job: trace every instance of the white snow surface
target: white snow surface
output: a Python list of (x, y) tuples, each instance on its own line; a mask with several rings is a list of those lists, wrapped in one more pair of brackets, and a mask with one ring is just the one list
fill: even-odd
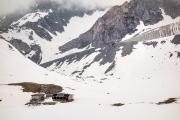
[[(38, 66), (20, 54), (14, 47), (10, 48), (7, 46), (10, 44), (0, 39), (0, 52), (1, 60), (0, 64), (1, 68), (0, 75), (0, 84), (22, 82), (50, 83), (60, 85), (65, 89), (64, 92), (75, 94), (75, 101), (71, 103), (58, 104), (54, 106), (46, 106), (30, 107), (23, 105), (28, 102), (32, 93), (22, 93), (21, 87), (1, 85), (0, 90), (0, 98), (3, 102), (0, 102), (0, 119), (5, 120), (19, 120), (24, 119), (28, 120), (37, 119), (63, 119), (70, 120), (75, 119), (98, 120), (102, 119), (107, 120), (111, 119), (116, 120), (122, 119), (127, 120), (137, 119), (140, 120), (171, 120), (169, 119), (180, 120), (180, 104), (157, 105), (153, 104), (167, 99), (173, 97), (180, 97), (180, 79), (179, 81), (180, 66), (179, 61), (174, 52), (180, 50), (180, 46), (178, 45), (171, 44), (170, 41), (174, 36), (161, 40), (166, 40), (166, 44), (159, 44), (155, 49), (151, 46), (146, 46), (140, 43), (136, 46), (134, 52), (130, 55), (125, 57), (121, 57), (120, 52), (116, 57), (116, 66), (113, 70), (114, 75), (103, 75), (104, 68), (110, 64), (106, 64), (103, 66), (99, 66), (99, 62), (92, 65), (84, 74), (87, 78), (83, 80), (67, 77), (47, 70)], [(112, 104), (121, 102), (126, 104), (120, 107), (113, 107)], [(82, 60), (84, 61), (90, 61), (95, 55), (94, 53), (90, 56)], [(80, 65), (75, 62), (72, 66), (81, 67)], [(169, 52), (174, 53), (173, 57), (169, 58)], [(87, 77), (92, 75), (100, 77), (95, 78)], [(99, 80), (103, 77), (108, 78), (104, 80)], [(65, 70), (70, 70), (67, 65)]]
[(19, 27), (20, 27), (26, 23), (29, 22), (36, 22), (40, 19), (43, 18), (49, 14), (50, 11), (51, 13), (50, 9), (48, 12), (44, 12), (38, 11), (33, 13), (29, 13), (24, 16), (19, 20), (15, 22), (14, 22), (10, 25), (15, 25)]

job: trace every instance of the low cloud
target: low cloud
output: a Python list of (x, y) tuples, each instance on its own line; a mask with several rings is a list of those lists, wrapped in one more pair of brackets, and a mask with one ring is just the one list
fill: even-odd
[[(80, 7), (85, 7), (91, 9), (91, 8), (100, 7), (108, 7), (116, 5), (119, 5), (125, 2), (126, 0), (65, 0), (69, 2), (66, 2), (71, 4), (69, 4), (71, 7), (72, 4), (82, 6)], [(62, 2), (62, 0), (59, 0), (59, 2)], [(130, 0), (127, 0), (128, 1)]]
[[(50, 0), (52, 1), (56, 1), (62, 4), (63, 3), (65, 3), (65, 7), (69, 8), (73, 5), (74, 5), (87, 8), (91, 9), (97, 7), (108, 7), (116, 5), (119, 5), (126, 1), (127, 0)], [(13, 13), (15, 11), (19, 12), (24, 9), (28, 9), (29, 7), (35, 3), (35, 1), (41, 1), (39, 0), (0, 0), (0, 15), (4, 15), (6, 14)], [(42, 1), (44, 0), (40, 0)]]
[(35, 1), (33, 0), (0, 0), (0, 15), (7, 14), (11, 13), (17, 10), (27, 9), (29, 6), (30, 5)]

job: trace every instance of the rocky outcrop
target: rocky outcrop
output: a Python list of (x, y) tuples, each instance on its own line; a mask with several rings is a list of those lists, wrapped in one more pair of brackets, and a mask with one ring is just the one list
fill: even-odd
[(41, 62), (42, 58), (42, 54), (40, 46), (36, 45), (29, 45), (22, 41), (23, 40), (16, 39), (12, 39), (10, 42), (12, 45), (24, 55), (30, 59), (34, 62), (38, 64)]
[(171, 42), (176, 45), (179, 45), (180, 43), (180, 35), (176, 35), (172, 41)]
[(81, 17), (86, 13), (92, 13), (92, 11), (90, 11), (82, 9), (78, 9), (74, 11), (75, 10), (67, 9), (69, 10), (59, 9), (61, 10), (57, 9), (51, 8), (52, 12), (49, 12), (44, 18), (40, 19), (36, 22), (28, 22), (22, 26), (20, 27), (23, 28), (29, 28), (33, 30), (34, 30), (35, 33), (42, 38), (46, 39), (47, 40), (51, 40), (52, 38), (52, 36), (48, 33), (54, 34), (52, 35), (57, 35), (56, 32), (58, 32), (60, 33), (64, 31), (64, 26), (66, 26), (69, 22), (70, 19), (75, 16), (81, 16)]
[(156, 1), (160, 4), (161, 8), (163, 8), (166, 14), (171, 16), (173, 18), (177, 18), (175, 17), (180, 16), (180, 11), (179, 7), (180, 5), (180, 1), (178, 0), (158, 0)]
[(15, 48), (19, 50), (22, 54), (26, 55), (26, 54), (30, 53), (31, 49), (28, 44), (27, 44), (21, 40), (19, 39), (13, 39), (9, 42), (14, 46), (15, 46)]

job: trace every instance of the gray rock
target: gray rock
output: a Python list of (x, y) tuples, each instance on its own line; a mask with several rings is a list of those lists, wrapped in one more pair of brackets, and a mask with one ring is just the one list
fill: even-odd
[(38, 64), (41, 62), (42, 58), (42, 52), (40, 46), (36, 45), (29, 45), (22, 41), (23, 40), (17, 39), (12, 39), (10, 42), (12, 45), (24, 55), (28, 55), (29, 54), (33, 51), (36, 53), (34, 54), (33, 55), (28, 57), (29, 59)]
[(176, 45), (179, 45), (180, 43), (180, 35), (176, 35), (172, 41), (171, 42)]

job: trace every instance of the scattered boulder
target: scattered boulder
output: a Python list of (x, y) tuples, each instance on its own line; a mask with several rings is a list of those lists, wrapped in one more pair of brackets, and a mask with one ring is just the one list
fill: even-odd
[(150, 41), (152, 42), (146, 42), (142, 43), (148, 46), (152, 46), (151, 45), (155, 48), (157, 46), (158, 42), (154, 41)]
[(169, 57), (170, 59), (173, 55), (173, 53), (170, 53)]
[(111, 69), (112, 71), (114, 67), (115, 69), (115, 60), (107, 69), (105, 72), (105, 74), (111, 71)]
[(172, 41), (171, 42), (176, 45), (179, 45), (180, 43), (180, 35), (176, 35)]
[(167, 42), (165, 41), (161, 41), (161, 44), (165, 44)]
[(175, 103), (177, 100), (177, 98), (170, 98), (161, 102), (155, 103), (158, 105), (168, 104)]
[(177, 58), (180, 58), (180, 52), (177, 52)]

